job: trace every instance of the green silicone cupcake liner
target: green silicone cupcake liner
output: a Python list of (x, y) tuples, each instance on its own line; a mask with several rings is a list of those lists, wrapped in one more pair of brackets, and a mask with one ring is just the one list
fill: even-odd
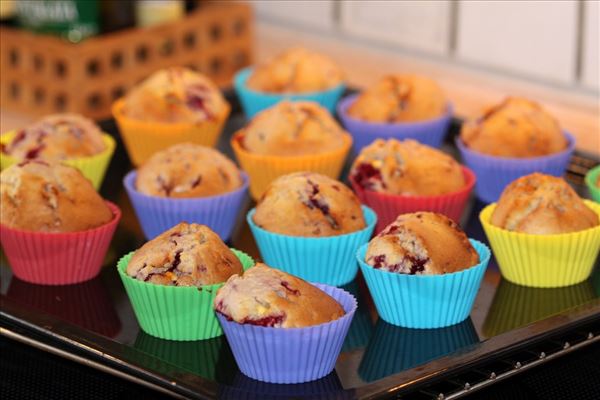
[(596, 186), (596, 184), (600, 175), (600, 165), (593, 168), (586, 174), (585, 181), (587, 185), (589, 191), (592, 198), (595, 202), (600, 203), (600, 188)]
[[(213, 310), (213, 302), (217, 291), (224, 283), (203, 286), (199, 288), (193, 287), (182, 287), (159, 285), (140, 281), (127, 275), (126, 268), (133, 254), (132, 251), (119, 260), (117, 268), (120, 276), (132, 305), (139, 324), (143, 331), (150, 335), (163, 339), (184, 341), (209, 339), (224, 334)], [(231, 249), (241, 262), (244, 270), (246, 270), (254, 265), (254, 260), (246, 254), (235, 249)]]

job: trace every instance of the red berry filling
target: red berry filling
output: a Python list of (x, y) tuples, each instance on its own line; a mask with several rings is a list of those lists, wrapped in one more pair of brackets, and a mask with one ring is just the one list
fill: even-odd
[(284, 281), (282, 281), (281, 284), (286, 290), (293, 294), (298, 296), (300, 295), (300, 291), (297, 289), (292, 288), (289, 283), (290, 282)]
[(244, 318), (240, 323), (243, 324), (247, 324), (266, 327), (274, 327), (281, 326), (285, 318), (285, 314), (280, 314), (278, 315), (273, 315), (255, 319), (248, 317)]
[(383, 188), (387, 187), (386, 186), (379, 169), (375, 168), (372, 164), (368, 163), (360, 163), (356, 168), (354, 172), (352, 177), (357, 185), (365, 189), (373, 189), (376, 181), (380, 182)]

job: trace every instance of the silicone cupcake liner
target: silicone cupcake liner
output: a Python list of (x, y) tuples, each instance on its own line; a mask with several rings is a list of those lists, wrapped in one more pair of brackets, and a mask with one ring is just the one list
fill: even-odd
[(413, 329), (397, 327), (380, 320), (376, 323), (375, 331), (367, 347), (358, 369), (359, 376), (368, 383), (399, 372), (408, 369), (424, 364), (432, 360), (479, 342), (479, 338), (472, 323), (470, 317), (463, 322), (449, 327), (437, 329)]
[(230, 111), (229, 105), (223, 113), (213, 120), (200, 123), (166, 123), (134, 120), (124, 115), (124, 99), (119, 99), (112, 105), (112, 114), (116, 121), (128, 154), (133, 165), (138, 166), (142, 164), (155, 153), (173, 145), (184, 142), (190, 142), (210, 147), (214, 147), (217, 142)]
[(359, 153), (361, 149), (377, 139), (396, 139), (400, 140), (409, 139), (413, 139), (431, 147), (440, 148), (452, 120), (453, 107), (448, 105), (446, 113), (440, 117), (425, 121), (415, 122), (381, 123), (364, 121), (354, 118), (348, 114), (348, 109), (355, 101), (359, 94), (355, 94), (346, 97), (339, 102), (337, 106), (337, 112), (345, 128), (353, 137), (355, 153)]
[(327, 237), (309, 237), (291, 236), (270, 232), (257, 226), (253, 220), (255, 209), (249, 211), (246, 218), (263, 259), (267, 264), (308, 281), (337, 286), (343, 285), (353, 280), (358, 270), (358, 266), (355, 259), (356, 250), (370, 239), (377, 220), (375, 213), (367, 207), (361, 206), (367, 226), (359, 231), (347, 234)]
[(347, 155), (352, 144), (352, 140), (350, 135), (344, 134), (344, 145), (338, 149), (327, 153), (288, 157), (284, 156), (261, 155), (253, 154), (242, 148), (235, 135), (231, 140), (231, 144), (237, 159), (243, 170), (247, 172), (250, 178), (250, 193), (255, 200), (260, 198), (270, 183), (280, 176), (295, 172), (306, 171), (321, 173), (334, 179), (338, 178), (342, 170)]
[(249, 77), (252, 72), (252, 68), (245, 68), (238, 72), (234, 78), (234, 87), (245, 114), (247, 118), (251, 118), (261, 111), (271, 107), (283, 100), (296, 101), (312, 101), (318, 103), (323, 107), (333, 114), (335, 110), (335, 106), (345, 89), (345, 85), (341, 84), (330, 89), (317, 92), (298, 94), (277, 94), (260, 92), (249, 89), (246, 84)]
[(524, 326), (585, 303), (596, 297), (591, 281), (587, 280), (579, 284), (561, 288), (534, 288), (517, 285), (502, 279), (497, 289), (483, 325), (483, 332), (488, 338)]
[(345, 291), (328, 285), (313, 284), (318, 288), (333, 297), (344, 309), (346, 314), (339, 319), (319, 325), (301, 328), (278, 328), (241, 324), (227, 320), (222, 314), (217, 314), (237, 363), (242, 373), (251, 378), (269, 383), (300, 383), (315, 380), (323, 377), (330, 373), (333, 369), (357, 307), (357, 303), (354, 297)]
[(198, 223), (206, 225), (214, 231), (224, 240), (229, 239), (237, 221), (238, 213), (242, 208), (248, 187), (248, 176), (242, 172), (243, 185), (238, 189), (221, 195), (199, 198), (167, 198), (147, 195), (137, 191), (135, 187), (137, 172), (132, 171), (124, 177), (124, 185), (146, 238), (151, 239), (183, 221), (191, 223)]
[(568, 133), (564, 132), (568, 142), (567, 150), (547, 156), (520, 159), (516, 158), (506, 158), (487, 155), (470, 150), (462, 142), (458, 136), (455, 141), (464, 163), (478, 175), (475, 190), (478, 197), (485, 202), (489, 203), (497, 201), (505, 187), (510, 183), (520, 177), (536, 172), (557, 176), (563, 176), (575, 147), (575, 138)]
[(114, 216), (111, 221), (97, 228), (79, 232), (54, 233), (27, 231), (11, 228), (0, 224), (0, 235), (2, 239), (2, 245), (14, 274), (17, 278), (30, 283), (46, 285), (61, 285), (72, 284), (87, 281), (97, 276), (100, 271), (110, 243), (121, 216), (121, 212), (117, 206), (110, 202), (106, 201)]
[[(600, 226), (572, 233), (547, 235), (538, 235), (513, 232), (495, 226), (490, 223), (491, 216), (496, 206), (495, 202), (483, 209), (479, 217), (498, 263), (502, 275), (506, 280), (523, 286), (552, 288), (572, 285), (582, 282), (590, 276), (596, 259), (600, 250)], [(585, 200), (587, 206), (600, 216), (600, 204)]]
[(292, 384), (277, 384), (261, 382), (248, 377), (243, 374), (238, 372), (235, 377), (231, 386), (220, 385), (220, 391), (217, 397), (221, 400), (254, 400), (258, 399), (265, 400), (304, 399), (336, 400), (351, 399), (355, 398), (351, 391), (343, 391), (343, 387), (335, 371), (322, 378), (311, 382)]
[[(150, 335), (163, 339), (184, 341), (210, 339), (222, 335), (222, 331), (216, 318), (212, 305), (217, 291), (224, 283), (202, 286), (201, 288), (193, 287), (181, 287), (152, 284), (135, 279), (126, 274), (126, 268), (134, 252), (131, 252), (120, 259), (117, 266), (118, 271), (134, 310), (138, 322), (143, 331)], [(232, 250), (241, 262), (245, 270), (254, 265), (254, 260), (246, 254), (233, 248)]]
[[(108, 134), (103, 134), (103, 140), (106, 147), (104, 151), (96, 155), (85, 157), (81, 157), (64, 160), (64, 164), (74, 167), (80, 170), (85, 177), (91, 181), (96, 191), (100, 188), (107, 169), (115, 150), (116, 144), (115, 140)], [(0, 152), (0, 166), (2, 170), (19, 161), (11, 156)], [(0, 143), (5, 144), (11, 140), (15, 132), (10, 132), (0, 136)]]
[(24, 306), (28, 309), (36, 309), (59, 318), (59, 319), (73, 324), (106, 337), (114, 337), (120, 332), (121, 322), (114, 307), (109, 293), (101, 278), (97, 277), (88, 281), (74, 285), (48, 286), (31, 284), (13, 277), (5, 297)]
[(361, 270), (373, 299), (380, 318), (393, 325), (409, 328), (416, 328), (425, 329), (446, 327), (464, 321), (469, 315), (486, 269), (490, 258), (490, 250), (482, 243), (470, 238), (471, 243), (479, 255), (480, 260), (479, 264), (458, 272), (439, 275), (414, 275), (395, 273), (376, 269), (364, 262), (366, 252), (368, 244), (363, 245), (358, 251), (357, 256)]
[(594, 201), (600, 204), (600, 188), (596, 184), (600, 175), (600, 164), (592, 169), (586, 174), (585, 181), (591, 196)]
[(153, 356), (169, 364), (186, 370), (210, 380), (216, 380), (219, 359), (222, 349), (226, 345), (224, 337), (217, 337), (210, 339), (198, 341), (188, 341), (176, 342), (160, 339), (147, 334), (143, 331), (139, 331), (133, 347)]
[(473, 188), (476, 183), (476, 178), (474, 173), (466, 167), (462, 167), (466, 183), (464, 187), (458, 191), (442, 195), (434, 196), (411, 196), (387, 194), (364, 189), (360, 186), (352, 179), (350, 179), (351, 184), (361, 201), (370, 207), (377, 213), (378, 221), (376, 232), (380, 231), (396, 219), (399, 214), (410, 213), (418, 211), (428, 211), (441, 213), (459, 223), (464, 210), (466, 206)]

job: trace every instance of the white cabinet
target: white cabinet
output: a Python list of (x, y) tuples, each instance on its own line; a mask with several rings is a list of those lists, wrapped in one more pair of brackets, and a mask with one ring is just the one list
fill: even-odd
[(505, 71), (542, 80), (565, 84), (574, 84), (576, 76), (578, 1), (460, 1), (458, 9), (457, 28), (457, 45), (456, 54), (458, 59), (497, 70)]
[(254, 7), (259, 18), (263, 18), (267, 20), (272, 20), (281, 23), (289, 22), (306, 27), (314, 27), (324, 29), (332, 29), (334, 25), (334, 16), (333, 14), (334, 0), (305, 1), (291, 0), (256, 0), (251, 3)]
[(397, 45), (404, 48), (440, 55), (447, 54), (449, 48), (450, 14), (450, 1), (345, 1), (341, 3), (341, 26), (344, 32), (352, 35)]

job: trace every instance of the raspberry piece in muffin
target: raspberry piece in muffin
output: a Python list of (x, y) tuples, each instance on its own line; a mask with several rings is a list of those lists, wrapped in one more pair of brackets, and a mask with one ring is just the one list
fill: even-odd
[(389, 225), (370, 241), (365, 257), (365, 262), (375, 268), (395, 273), (423, 275), (442, 274), (456, 272), (476, 265), (479, 261), (478, 255), (465, 234), (455, 222), (443, 215), (429, 212), (419, 212), (400, 215), (393, 223)]
[(216, 233), (203, 225), (182, 222), (145, 244), (134, 253), (127, 267), (127, 274), (135, 279), (156, 284), (175, 286), (194, 286), (199, 287), (224, 282), (232, 275), (242, 273), (243, 269), (239, 260), (235, 255), (221, 240)]
[(215, 311), (225, 316), (228, 320), (240, 323), (267, 327), (288, 328), (296, 328), (316, 325), (332, 321), (342, 317), (345, 313), (340, 304), (334, 299), (319, 289), (301, 279), (260, 263), (245, 271), (242, 276), (236, 275), (231, 277), (217, 293), (214, 303)]

